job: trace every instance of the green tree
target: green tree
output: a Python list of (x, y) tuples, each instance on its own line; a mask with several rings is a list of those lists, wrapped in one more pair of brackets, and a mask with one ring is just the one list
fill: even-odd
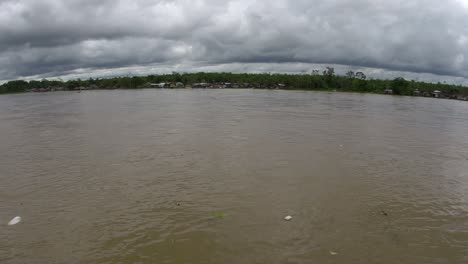
[(408, 93), (407, 89), (409, 85), (409, 82), (404, 79), (405, 78), (399, 77), (393, 80), (391, 84), (391, 88), (393, 89), (393, 93), (399, 95), (405, 94)]

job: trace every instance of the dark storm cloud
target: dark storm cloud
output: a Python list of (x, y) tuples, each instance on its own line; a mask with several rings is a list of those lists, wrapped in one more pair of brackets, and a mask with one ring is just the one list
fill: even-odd
[(236, 0), (228, 1), (206, 0), (123, 0), (119, 1), (69, 0), (0, 0), (0, 80), (28, 77), (58, 76), (79, 73), (107, 72), (112, 69), (140, 69), (136, 72), (148, 72), (144, 68), (159, 71), (158, 65), (164, 69), (204, 69), (208, 67), (213, 70), (254, 70), (250, 65), (271, 65), (270, 71), (283, 71), (286, 64), (295, 69), (304, 69), (303, 65), (328, 64), (348, 65), (352, 68), (373, 68), (381, 71), (424, 73), (468, 77), (468, 10), (457, 0), (442, 1), (426, 0), (403, 1), (363, 0), (294, 1), (280, 0)]

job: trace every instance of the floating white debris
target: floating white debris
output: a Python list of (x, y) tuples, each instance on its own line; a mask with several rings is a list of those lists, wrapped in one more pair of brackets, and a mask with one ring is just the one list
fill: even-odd
[(333, 251), (329, 251), (331, 256), (332, 254), (333, 256), (338, 255), (338, 253)]
[(345, 147), (343, 145), (339, 145), (340, 149), (341, 148)]
[(15, 225), (21, 222), (22, 218), (19, 216), (14, 217), (11, 221), (10, 219), (10, 222), (7, 224), (10, 226)]
[(289, 215), (285, 217), (284, 220), (288, 221), (292, 220), (292, 216), (289, 216)]

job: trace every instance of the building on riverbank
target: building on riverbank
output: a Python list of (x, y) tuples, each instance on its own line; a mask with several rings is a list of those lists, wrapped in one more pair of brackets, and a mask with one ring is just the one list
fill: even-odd
[(391, 89), (385, 89), (384, 92), (384, 94), (393, 95), (393, 90)]
[(150, 86), (154, 88), (170, 88), (170, 83), (150, 83)]

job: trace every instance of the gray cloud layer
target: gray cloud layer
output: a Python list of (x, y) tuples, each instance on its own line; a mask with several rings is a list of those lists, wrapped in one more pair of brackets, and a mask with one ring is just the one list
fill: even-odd
[(387, 72), (402, 72), (423, 73), (461, 77), (465, 83), (468, 76), (468, 10), (457, 0), (438, 1), (432, 0), (330, 0), (324, 1), (302, 0), (226, 0), (119, 0), (0, 0), (0, 80), (28, 77), (58, 76), (99, 72), (108, 72), (112, 69), (126, 69), (134, 73), (174, 69), (195, 70), (208, 68), (214, 70), (250, 70), (256, 65), (273, 65), (268, 69), (284, 71), (284, 65), (292, 65), (292, 69), (304, 69), (303, 65), (328, 64), (350, 65), (354, 68), (374, 68), (377, 76)]

